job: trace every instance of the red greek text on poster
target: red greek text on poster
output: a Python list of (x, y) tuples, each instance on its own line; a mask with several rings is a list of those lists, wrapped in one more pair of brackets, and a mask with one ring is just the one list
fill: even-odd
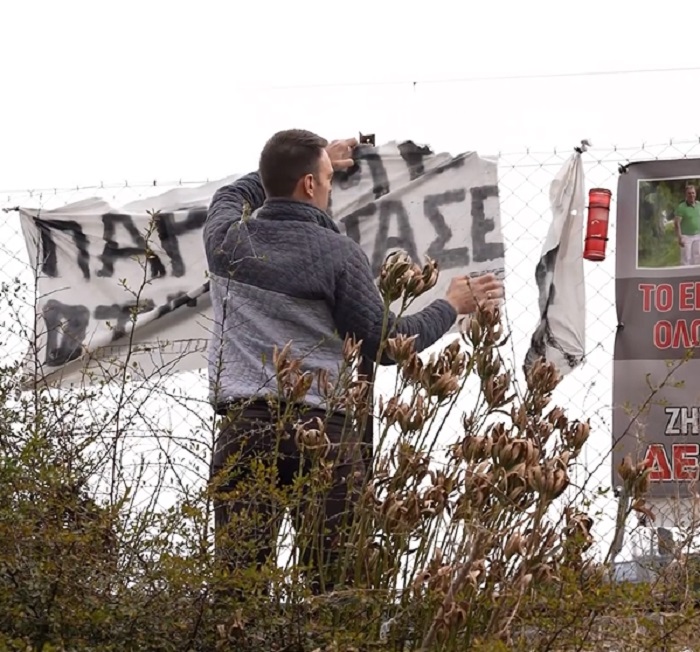
[(698, 317), (671, 319), (658, 319), (653, 326), (653, 345), (658, 349), (662, 350), (672, 348), (690, 348), (700, 345), (700, 281), (686, 281), (675, 284), (669, 283), (639, 283), (638, 288), (641, 294), (643, 312), (649, 312), (667, 313), (672, 311), (689, 312), (698, 312)]
[(698, 455), (700, 451), (700, 445), (695, 443), (677, 443), (667, 447), (659, 442), (648, 446), (645, 455), (645, 463), (650, 470), (649, 479), (652, 482), (693, 481), (698, 477)]

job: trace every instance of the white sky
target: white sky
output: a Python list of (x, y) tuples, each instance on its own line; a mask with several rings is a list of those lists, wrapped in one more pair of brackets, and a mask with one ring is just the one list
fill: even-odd
[[(430, 144), (438, 151), (476, 150), (482, 154), (557, 149), (568, 153), (584, 136), (601, 148), (697, 138), (700, 41), (687, 24), (698, 10), (695, 2), (675, 0), (649, 11), (630, 0), (596, 0), (573, 4), (554, 0), (469, 2), (439, 0), (413, 5), (398, 0), (294, 3), (270, 0), (251, 2), (76, 1), (5, 1), (0, 7), (0, 84), (0, 191), (122, 183), (192, 181), (218, 178), (254, 169), (263, 142), (277, 129), (304, 127), (333, 138), (374, 131), (378, 144), (403, 137)], [(691, 71), (603, 75), (582, 73), (694, 67)], [(538, 255), (547, 225), (540, 224), (528, 245)], [(614, 321), (612, 275), (603, 297)], [(534, 263), (529, 260), (521, 276), (534, 282)], [(594, 378), (600, 367), (580, 373)]]
[(263, 141), (277, 129), (300, 125), (334, 138), (374, 131), (381, 142), (401, 137), (428, 142), (438, 149), (476, 149), (484, 154), (530, 147), (569, 147), (586, 136), (596, 144), (634, 144), (696, 135), (698, 109), (693, 99), (700, 71), (690, 72), (451, 83), (419, 83), (460, 78), (700, 66), (698, 40), (682, 35), (696, 4), (682, 0), (663, 5), (663, 24), (632, 0), (563, 3), (557, 0), (468, 2), (439, 0), (413, 5), (395, 0), (339, 2), (308, 0), (302, 4), (268, 0), (253, 2), (165, 2), (157, 0), (49, 1), (2, 2), (0, 50), (2, 97), (0, 108), (0, 190), (108, 182), (216, 178), (255, 166)]

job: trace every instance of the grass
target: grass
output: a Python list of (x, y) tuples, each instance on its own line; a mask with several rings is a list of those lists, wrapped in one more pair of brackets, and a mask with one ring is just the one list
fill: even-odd
[(663, 268), (676, 266), (680, 266), (680, 249), (674, 231), (674, 226), (672, 222), (666, 225), (662, 238), (655, 239), (655, 244), (649, 251), (642, 248), (644, 243), (640, 241), (640, 246), (638, 254), (638, 266), (644, 268)]

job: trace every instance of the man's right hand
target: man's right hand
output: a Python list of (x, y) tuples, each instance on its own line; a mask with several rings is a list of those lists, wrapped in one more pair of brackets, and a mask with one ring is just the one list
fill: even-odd
[(455, 309), (459, 315), (471, 314), (481, 307), (498, 303), (504, 298), (504, 283), (493, 274), (488, 274), (474, 277), (462, 276), (452, 278), (445, 298)]
[(683, 236), (678, 236), (678, 243), (680, 247), (684, 247), (684, 240)]
[(333, 140), (327, 145), (326, 149), (332, 164), (334, 171), (346, 170), (354, 165), (353, 155), (353, 151), (358, 144), (357, 138), (349, 138), (347, 139)]

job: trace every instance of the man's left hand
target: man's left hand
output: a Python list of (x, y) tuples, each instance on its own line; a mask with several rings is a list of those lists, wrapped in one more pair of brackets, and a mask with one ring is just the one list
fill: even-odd
[(348, 138), (350, 139), (332, 140), (326, 148), (334, 170), (346, 170), (354, 165), (354, 161), (352, 156), (354, 148), (359, 144), (356, 138)]

